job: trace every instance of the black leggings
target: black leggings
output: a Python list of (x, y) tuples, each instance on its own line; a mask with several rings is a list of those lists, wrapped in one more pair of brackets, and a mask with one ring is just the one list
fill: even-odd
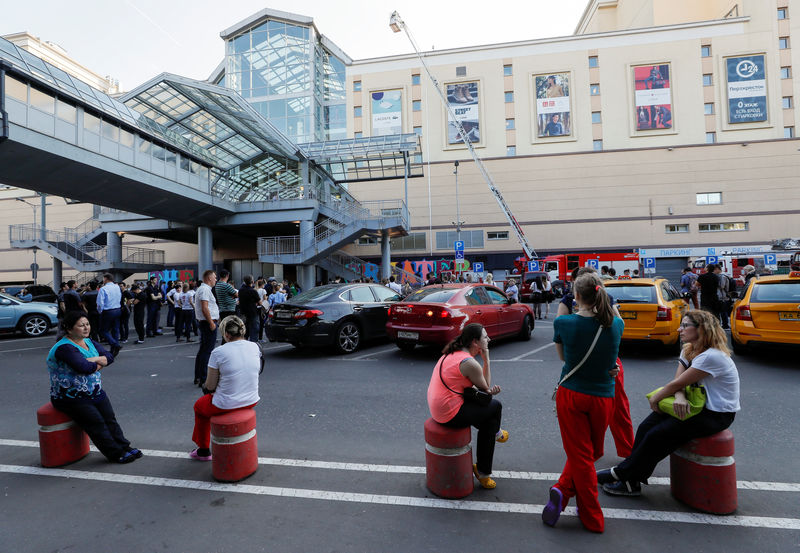
[(638, 426), (631, 455), (614, 468), (620, 480), (646, 483), (659, 462), (688, 441), (697, 438), (710, 436), (730, 427), (736, 414), (732, 412), (719, 412), (703, 409), (698, 415), (682, 421), (667, 414), (653, 412)]
[(101, 397), (95, 401), (83, 400), (67, 400), (51, 398), (51, 402), (55, 408), (71, 417), (80, 428), (84, 430), (101, 453), (110, 461), (115, 462), (129, 449), (130, 443), (125, 437), (121, 428), (117, 422), (111, 403), (103, 392)]
[(476, 446), (476, 457), (478, 471), (485, 475), (491, 474), (496, 436), (501, 427), (502, 405), (498, 400), (492, 399), (488, 405), (482, 406), (472, 402), (465, 402), (454, 417), (442, 425), (454, 428), (462, 428), (473, 426), (478, 430)]

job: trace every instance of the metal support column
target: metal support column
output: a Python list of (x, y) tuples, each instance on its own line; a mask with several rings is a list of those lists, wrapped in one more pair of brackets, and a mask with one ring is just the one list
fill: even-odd
[[(310, 220), (301, 220), (299, 225), (300, 239), (300, 250), (303, 257), (307, 257), (311, 255), (314, 244), (314, 222)], [(312, 265), (304, 265), (297, 265), (297, 279), (301, 287), (304, 291), (313, 288), (315, 283), (315, 267)]]
[(53, 276), (53, 289), (57, 292), (59, 291), (59, 287), (62, 281), (63, 277), (63, 266), (62, 261), (54, 257), (52, 258)]
[(198, 268), (197, 279), (202, 279), (203, 272), (210, 269), (213, 269), (213, 237), (211, 229), (207, 227), (198, 227)]
[(111, 266), (110, 271), (114, 276), (114, 280), (118, 282), (118, 281), (122, 280), (119, 266), (122, 261), (122, 237), (115, 232), (106, 232), (107, 246), (107, 261)]
[(389, 233), (387, 229), (383, 229), (381, 232), (381, 279), (388, 279), (391, 273), (391, 248), (390, 244)]

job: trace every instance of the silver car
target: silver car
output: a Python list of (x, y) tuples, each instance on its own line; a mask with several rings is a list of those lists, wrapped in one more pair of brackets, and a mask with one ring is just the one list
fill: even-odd
[(0, 293), (0, 331), (20, 331), (31, 338), (43, 335), (58, 324), (58, 307), (56, 303), (36, 302), (23, 302), (16, 298), (4, 293)]

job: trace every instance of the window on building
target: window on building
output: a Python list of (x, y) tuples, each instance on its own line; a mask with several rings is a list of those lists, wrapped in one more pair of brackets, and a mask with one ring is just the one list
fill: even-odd
[(412, 128), (414, 132), (417, 136), (422, 136), (422, 133), (423, 131), (421, 126), (416, 126)]
[(506, 130), (514, 130), (515, 128), (515, 119), (513, 118), (507, 118), (505, 121), (505, 126)]
[(704, 106), (704, 114), (706, 115), (710, 115), (714, 114), (714, 104), (712, 103), (705, 103)]
[(504, 76), (512, 76), (513, 74), (513, 66), (509, 64), (503, 66), (503, 70)]
[(600, 139), (596, 140), (593, 140), (593, 150), (595, 151), (599, 151), (603, 150), (603, 141)]
[(779, 49), (787, 49), (790, 47), (789, 44), (789, 37), (780, 37), (779, 40)]
[(783, 20), (788, 18), (788, 9), (784, 7), (785, 8), (778, 8), (777, 13), (777, 19), (779, 20)]
[(421, 78), (420, 74), (412, 74), (412, 85), (420, 85), (421, 83)]
[(712, 74), (703, 74), (703, 86), (712, 86), (713, 84)]
[(456, 69), (456, 76), (459, 77), (463, 77), (467, 75), (467, 70), (466, 66), (457, 66)]
[(689, 233), (689, 224), (669, 224), (665, 226), (665, 233)]
[(706, 132), (705, 136), (705, 140), (707, 144), (711, 144), (716, 143), (716, 132)]
[(602, 122), (601, 113), (602, 112), (592, 112), (591, 116), (592, 118), (592, 123), (594, 124), (598, 124)]
[(7, 74), (5, 78), (6, 90), (8, 96), (24, 103), (28, 103), (28, 85), (25, 83), (13, 78)]
[(363, 132), (361, 131), (356, 131), (358, 132), (354, 132), (354, 138), (358, 139), (363, 137)]
[(785, 109), (791, 109), (793, 105), (792, 98), (791, 96), (787, 97), (783, 97), (782, 100), (782, 108)]
[[(464, 243), (465, 249), (484, 248), (484, 230), (461, 230), (461, 239)], [(455, 241), (459, 240), (457, 231), (444, 231), (442, 232), (436, 232), (436, 250), (453, 250)]]
[(716, 205), (722, 203), (722, 192), (712, 192), (710, 193), (696, 193), (696, 205)]
[(509, 231), (487, 231), (487, 240), (509, 240)]
[(590, 68), (594, 68), (599, 67), (599, 60), (598, 56), (589, 56), (588, 59), (589, 66)]
[(354, 117), (362, 117), (362, 107), (360, 106), (355, 106), (354, 109)]
[(423, 250), (427, 249), (426, 234), (427, 233), (422, 232), (418, 233), (411, 233), (406, 236), (393, 239), (389, 242), (392, 250)]
[(791, 68), (789, 67), (781, 67), (780, 70), (780, 78), (783, 79), (790, 79), (791, 77)]
[(594, 96), (599, 95), (600, 95), (600, 85), (598, 84), (590, 84), (590, 95)]
[(794, 136), (794, 126), (786, 126), (788, 127), (784, 127), (784, 132), (783, 134), (784, 138), (793, 138)]
[(357, 92), (362, 90), (362, 84), (360, 80), (358, 81), (354, 81), (353, 84), (353, 89), (356, 93)]
[(514, 101), (514, 93), (512, 92), (506, 92), (505, 91), (504, 96), (505, 103), (513, 103)]
[(362, 246), (377, 245), (378, 241), (376, 237), (370, 236), (366, 236), (360, 238), (356, 240), (357, 245)]
[(701, 57), (710, 57), (711, 55), (711, 46), (709, 45), (704, 45), (702, 46), (701, 47)]
[(699, 232), (711, 232), (734, 231), (745, 231), (749, 230), (749, 222), (728, 222), (726, 223), (699, 223), (698, 228)]
[(412, 111), (416, 112), (420, 112), (421, 110), (421, 100), (413, 100), (412, 103)]
[(507, 146), (507, 151), (506, 155), (510, 157), (516, 156), (516, 147), (514, 146)]
[(421, 164), (423, 161), (422, 154), (414, 154), (412, 161), (415, 164)]

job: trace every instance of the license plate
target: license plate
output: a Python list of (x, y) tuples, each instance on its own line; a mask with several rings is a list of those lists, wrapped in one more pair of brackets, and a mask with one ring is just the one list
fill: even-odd
[(276, 318), (281, 319), (288, 319), (292, 317), (292, 316), (291, 312), (287, 311), (277, 311), (275, 314)]
[(779, 312), (779, 319), (782, 320), (793, 320), (800, 321), (800, 312)]
[(419, 336), (419, 333), (417, 332), (402, 331), (398, 331), (398, 338), (407, 339), (417, 340)]
[(621, 318), (624, 319), (637, 319), (637, 312), (625, 311), (620, 311)]

